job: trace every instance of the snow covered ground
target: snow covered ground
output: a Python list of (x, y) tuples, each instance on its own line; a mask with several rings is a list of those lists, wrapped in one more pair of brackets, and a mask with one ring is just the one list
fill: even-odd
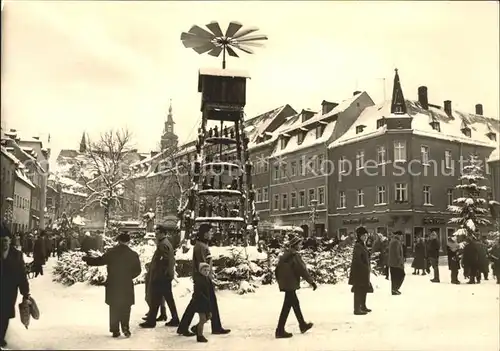
[[(273, 351), (294, 349), (303, 350), (437, 350), (441, 349), (499, 351), (499, 287), (491, 280), (478, 285), (450, 285), (449, 272), (445, 266), (441, 266), (442, 284), (429, 283), (429, 276), (412, 276), (409, 267), (401, 296), (391, 296), (388, 281), (381, 277), (376, 277), (373, 282), (375, 293), (368, 296), (368, 305), (374, 311), (366, 316), (353, 316), (352, 311), (352, 295), (347, 284), (321, 286), (314, 292), (308, 288), (299, 290), (299, 297), (305, 317), (316, 324), (308, 333), (301, 335), (292, 312), (286, 328), (295, 335), (292, 339), (274, 340), (274, 331), (282, 302), (283, 296), (275, 286), (260, 287), (255, 294), (241, 296), (229, 291), (219, 292), (218, 297), (224, 326), (233, 330), (231, 334), (223, 336), (212, 336), (207, 326), (209, 344), (196, 344), (195, 339), (177, 336), (174, 328), (166, 328), (161, 324), (152, 330), (142, 330), (137, 326), (147, 309), (144, 300), (144, 285), (136, 286), (136, 304), (133, 308), (131, 323), (133, 336), (129, 339), (113, 339), (108, 332), (108, 309), (104, 302), (104, 289), (83, 284), (66, 287), (51, 281), (50, 268), (54, 261), (49, 261), (45, 275), (30, 281), (33, 296), (37, 301), (41, 311), (41, 318), (37, 321), (32, 320), (28, 331), (21, 324), (18, 316), (12, 321), (7, 337), (10, 349), (104, 349), (255, 350), (273, 349)], [(190, 284), (186, 280), (175, 289), (177, 308), (181, 314), (190, 297), (184, 288)]]

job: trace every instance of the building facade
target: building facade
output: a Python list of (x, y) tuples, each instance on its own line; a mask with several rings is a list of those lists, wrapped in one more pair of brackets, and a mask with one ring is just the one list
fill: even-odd
[(35, 186), (21, 170), (17, 170), (14, 188), (14, 193), (13, 228), (14, 232), (26, 232), (32, 229), (37, 229), (32, 225), (36, 223), (31, 220), (31, 201), (32, 197), (31, 193)]
[(491, 154), (488, 159), (488, 169), (490, 174), (492, 198), (500, 203), (500, 160), (499, 149), (495, 149)]
[(399, 229), (404, 233), (407, 246), (412, 247), (415, 238), (436, 231), (440, 237), (442, 247), (446, 247), (446, 237), (457, 229), (448, 222), (452, 216), (447, 208), (459, 194), (455, 188), (459, 181), (462, 166), (466, 164), (471, 154), (475, 154), (485, 161), (498, 144), (495, 139), (499, 131), (499, 122), (482, 116), (482, 105), (477, 105), (475, 115), (453, 110), (450, 101), (445, 101), (442, 107), (428, 103), (427, 87), (420, 87), (417, 101), (405, 100), (398, 73), (396, 71), (392, 100), (366, 108), (349, 130), (329, 146), (329, 160), (338, 160), (338, 169), (329, 176), (329, 225), (339, 235), (351, 234), (358, 225), (365, 225), (370, 231), (385, 233)]
[(1, 151), (0, 157), (1, 173), (1, 215), (1, 219), (6, 221), (8, 224), (12, 226), (13, 220), (13, 207), (15, 180), (16, 175), (15, 175), (19, 161), (2, 146)]

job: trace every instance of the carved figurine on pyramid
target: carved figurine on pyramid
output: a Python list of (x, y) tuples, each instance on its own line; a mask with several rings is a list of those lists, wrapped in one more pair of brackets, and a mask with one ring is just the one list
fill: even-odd
[(153, 208), (150, 208), (147, 213), (146, 212), (143, 216), (143, 221), (146, 225), (146, 232), (154, 232), (154, 224), (155, 214), (152, 209)]

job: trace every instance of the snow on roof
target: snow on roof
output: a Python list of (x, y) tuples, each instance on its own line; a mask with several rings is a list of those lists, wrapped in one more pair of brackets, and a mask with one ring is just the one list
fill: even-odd
[[(500, 122), (486, 117), (473, 114), (469, 114), (453, 110), (451, 119), (442, 109), (430, 106), (428, 110), (423, 109), (418, 102), (410, 100), (406, 100), (408, 113), (412, 120), (412, 130), (413, 134), (444, 140), (455, 141), (469, 144), (486, 146), (495, 148), (498, 147), (498, 143), (490, 139), (486, 134), (492, 131), (499, 134), (500, 130)], [(353, 125), (349, 128), (347, 132), (328, 146), (331, 148), (367, 139), (385, 133), (386, 127), (381, 127), (377, 129), (377, 120), (390, 117), (391, 101), (389, 100), (373, 106), (365, 108)], [(463, 121), (471, 128), (471, 138), (467, 137), (461, 132), (461, 128)], [(433, 121), (440, 122), (440, 131), (434, 130), (430, 124)], [(366, 126), (361, 133), (357, 133), (356, 127), (360, 125)]]
[(14, 163), (14, 164), (19, 165), (21, 164), (20, 160), (18, 159), (4, 147), (2, 145), (1, 149), (1, 153), (2, 153)]
[(284, 105), (274, 109), (261, 114), (255, 117), (248, 119), (244, 121), (245, 129), (247, 136), (250, 140), (249, 147), (256, 141), (256, 137), (266, 132), (269, 126), (272, 122), (288, 105)]
[(25, 183), (32, 188), (35, 188), (35, 186), (24, 173), (20, 170), (16, 170), (15, 172), (17, 177)]
[(235, 77), (250, 78), (250, 76), (248, 72), (243, 70), (231, 70), (227, 69), (211, 68), (201, 68), (199, 71), (199, 75), (219, 76), (222, 77)]
[(72, 189), (62, 189), (62, 193), (70, 195), (73, 195), (83, 197), (88, 197), (88, 195), (84, 193), (75, 191)]
[(500, 161), (500, 154), (498, 146), (495, 150), (493, 150), (488, 159), (488, 162), (491, 162)]

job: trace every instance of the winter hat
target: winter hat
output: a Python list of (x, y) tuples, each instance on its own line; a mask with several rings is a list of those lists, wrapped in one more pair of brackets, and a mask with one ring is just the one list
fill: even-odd
[(361, 227), (363, 226), (356, 228), (356, 235), (358, 240), (360, 240), (363, 235), (367, 235), (368, 233), (368, 232), (365, 227)]
[(289, 246), (292, 247), (293, 247), (302, 242), (304, 240), (301, 237), (297, 236), (293, 236), (289, 241)]
[(206, 267), (206, 268), (210, 268), (210, 265), (204, 262), (203, 262), (199, 264), (199, 271), (201, 272), (202, 269)]
[(178, 228), (174, 225), (164, 224), (160, 224), (156, 226), (156, 230), (157, 230), (161, 233), (165, 233), (165, 234), (170, 231), (176, 231), (177, 229)]
[(211, 225), (207, 223), (204, 223), (199, 226), (197, 236), (199, 238), (203, 238), (204, 234), (208, 232), (212, 229), (212, 227)]
[(127, 243), (130, 241), (130, 235), (126, 233), (123, 233), (119, 234), (116, 238), (117, 241)]

